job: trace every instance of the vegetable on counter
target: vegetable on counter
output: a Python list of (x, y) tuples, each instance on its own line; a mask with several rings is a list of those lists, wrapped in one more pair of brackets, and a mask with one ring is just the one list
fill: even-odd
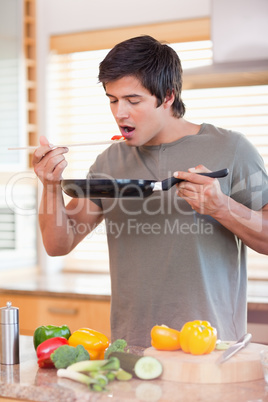
[(110, 353), (120, 351), (124, 352), (124, 351), (127, 346), (127, 342), (123, 339), (118, 339), (109, 345), (109, 346), (106, 350), (104, 354), (104, 358), (107, 360), (110, 354)]
[(60, 369), (56, 372), (58, 377), (70, 379), (77, 382), (87, 385), (91, 390), (99, 392), (104, 391), (106, 391), (106, 385), (107, 385), (109, 381), (107, 377), (101, 374), (97, 375), (99, 376), (92, 377), (88, 375), (79, 372), (71, 371), (67, 369)]
[(54, 364), (52, 360), (51, 359), (51, 354), (57, 349), (61, 346), (66, 345), (68, 345), (68, 341), (66, 338), (62, 337), (53, 337), (55, 338), (50, 338), (39, 344), (36, 350), (36, 352), (38, 360), (38, 364), (40, 368), (53, 368)]
[(195, 320), (190, 322), (185, 323), (180, 332), (180, 338), (181, 348), (184, 352), (189, 353), (196, 355), (208, 354), (212, 352), (216, 346), (217, 338), (217, 332), (216, 328), (212, 327), (208, 321)]
[(95, 384), (97, 381), (94, 379), (85, 374), (78, 372), (72, 371), (65, 369), (59, 369), (57, 372), (57, 376), (59, 377), (66, 378), (82, 383), (88, 385)]
[(104, 359), (104, 354), (105, 350), (109, 345), (109, 339), (103, 334), (99, 332), (89, 328), (81, 328), (80, 330), (74, 331), (68, 340), (70, 346), (76, 347), (78, 345), (83, 345), (88, 352), (91, 360)]
[(224, 342), (219, 339), (218, 339), (216, 343), (215, 350), (219, 350), (220, 351), (228, 349), (230, 347), (230, 343), (228, 342)]
[(151, 333), (151, 344), (155, 349), (160, 350), (170, 351), (175, 350), (179, 350), (180, 348), (180, 332), (177, 330), (168, 327), (164, 325), (158, 326), (160, 325), (157, 325), (152, 328)]
[(66, 325), (60, 326), (48, 325), (46, 326), (41, 326), (35, 329), (34, 335), (33, 336), (33, 340), (35, 349), (37, 349), (38, 345), (45, 341), (45, 340), (56, 337), (63, 337), (67, 339), (71, 336), (71, 332), (68, 326)]
[(126, 372), (120, 368), (120, 363), (118, 358), (114, 357), (110, 357), (109, 359), (101, 360), (82, 361), (74, 364), (70, 366), (66, 369), (59, 369), (56, 374), (60, 377), (69, 379), (88, 385), (91, 390), (98, 391), (105, 391), (108, 383), (116, 379), (123, 381), (127, 381), (131, 379), (132, 375)]
[(83, 361), (89, 360), (90, 358), (88, 351), (82, 346), (84, 345), (79, 345), (75, 347), (68, 345), (63, 345), (59, 347), (49, 356), (57, 369), (64, 368), (66, 368), (71, 365), (78, 362)]
[(118, 358), (114, 357), (110, 357), (109, 359), (83, 361), (75, 363), (68, 367), (68, 370), (80, 372), (88, 372), (105, 371), (118, 370), (120, 367), (120, 362)]
[(130, 353), (122, 352), (112, 352), (109, 357), (115, 357), (119, 359), (121, 369), (131, 374), (135, 377), (144, 380), (149, 380), (158, 378), (162, 373), (163, 369), (160, 361), (153, 357), (149, 356), (138, 356)]

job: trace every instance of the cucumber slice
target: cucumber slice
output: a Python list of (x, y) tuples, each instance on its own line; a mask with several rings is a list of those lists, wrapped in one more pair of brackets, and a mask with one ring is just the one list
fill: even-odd
[(135, 377), (141, 379), (153, 379), (157, 378), (161, 375), (163, 370), (162, 365), (156, 358), (149, 356), (138, 356), (130, 353), (122, 352), (112, 352), (108, 357), (117, 357), (120, 362), (120, 368), (131, 374)]
[(226, 342), (221, 342), (223, 341), (216, 343), (215, 350), (226, 350), (230, 347), (230, 343)]
[(136, 363), (134, 369), (136, 376), (141, 379), (145, 380), (149, 380), (158, 378), (162, 373), (163, 370), (162, 365), (158, 360), (153, 357), (149, 356), (144, 356), (139, 359)]

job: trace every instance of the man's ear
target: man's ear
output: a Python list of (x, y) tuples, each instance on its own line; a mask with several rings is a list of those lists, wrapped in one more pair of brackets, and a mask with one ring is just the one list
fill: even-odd
[(169, 91), (171, 90), (168, 90), (163, 103), (164, 107), (168, 108), (169, 106), (170, 108), (173, 103), (175, 98), (174, 91), (175, 90)]

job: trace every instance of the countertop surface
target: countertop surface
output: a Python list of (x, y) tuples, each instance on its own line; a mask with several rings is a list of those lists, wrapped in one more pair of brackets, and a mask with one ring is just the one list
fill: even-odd
[(32, 342), (32, 337), (20, 336), (20, 364), (11, 366), (0, 365), (0, 398), (13, 398), (17, 400), (24, 400), (46, 402), (73, 402), (77, 401), (81, 402), (92, 401), (153, 401), (167, 402), (174, 401), (193, 402), (197, 401), (201, 402), (205, 402), (209, 401), (218, 402), (226, 401), (231, 402), (261, 402), (268, 401), (268, 385), (262, 380), (229, 384), (192, 384), (158, 380), (149, 381), (145, 381), (133, 379), (127, 382), (123, 382), (115, 381), (109, 384), (109, 390), (105, 393), (96, 393), (89, 390), (85, 385), (76, 383), (67, 379), (57, 378), (56, 369), (42, 369), (38, 368), (35, 352)]
[(43, 296), (65, 297), (86, 298), (110, 299), (111, 291), (110, 277), (108, 274), (70, 273), (65, 273), (41, 274), (34, 270), (22, 271), (21, 274), (18, 270), (15, 274), (9, 273), (4, 273), (0, 274), (0, 292), (3, 293), (12, 292), (18, 294), (23, 294)]
[[(43, 296), (66, 297), (85, 298), (110, 300), (111, 290), (110, 278), (108, 274), (71, 273), (65, 273), (67, 272), (48, 274), (41, 274), (36, 270), (20, 271), (0, 273), (0, 293), (7, 293), (12, 292), (18, 294), (23, 294)], [(268, 277), (267, 280), (255, 280), (249, 279), (248, 284), (248, 304), (261, 304), (268, 308)]]

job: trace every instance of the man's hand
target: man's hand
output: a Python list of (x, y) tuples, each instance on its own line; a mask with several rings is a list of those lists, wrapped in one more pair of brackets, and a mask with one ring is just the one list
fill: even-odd
[(177, 185), (177, 194), (182, 198), (196, 211), (201, 214), (213, 216), (214, 215), (218, 215), (225, 204), (226, 196), (222, 193), (220, 185), (218, 179), (206, 177), (195, 173), (207, 172), (211, 172), (207, 168), (202, 165), (199, 165), (194, 168), (190, 168), (188, 172), (175, 172), (173, 176), (185, 180)]
[(68, 152), (68, 148), (64, 147), (60, 147), (54, 148), (48, 141), (46, 137), (42, 136), (40, 138), (40, 145), (35, 151), (33, 157), (33, 164), (35, 173), (44, 185), (49, 183), (54, 184), (59, 183), (62, 177), (62, 171), (67, 167), (67, 162), (65, 159), (64, 154)]

